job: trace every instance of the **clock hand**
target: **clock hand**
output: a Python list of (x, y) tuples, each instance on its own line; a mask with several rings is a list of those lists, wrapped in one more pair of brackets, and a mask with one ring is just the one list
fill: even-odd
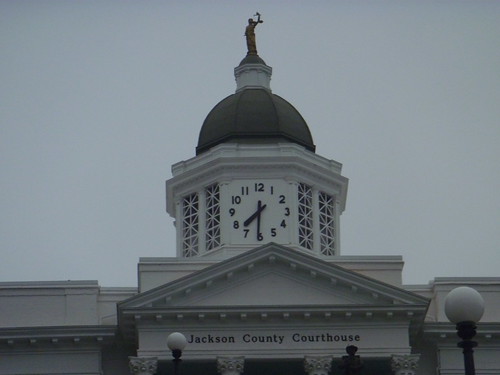
[(245, 227), (250, 225), (251, 222), (256, 218), (259, 213), (257, 210), (256, 212), (249, 217), (243, 224)]
[(245, 221), (243, 224), (245, 227), (250, 225), (257, 217), (260, 219), (260, 214), (267, 206), (265, 203), (263, 206), (260, 200), (258, 202), (258, 206), (256, 212), (254, 213), (247, 219)]
[(257, 241), (263, 240), (262, 239), (262, 235), (260, 231), (261, 215), (263, 208), (265, 208), (265, 204), (264, 206), (261, 210), (260, 207), (261, 209), (260, 203), (261, 205), (261, 201), (258, 202), (258, 207), (257, 224), (257, 228), (256, 235)]

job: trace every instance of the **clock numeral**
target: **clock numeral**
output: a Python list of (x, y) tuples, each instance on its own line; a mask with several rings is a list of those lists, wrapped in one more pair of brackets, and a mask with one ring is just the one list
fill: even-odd
[(270, 194), (273, 195), (274, 193), (274, 186), (270, 186)]
[(232, 196), (231, 201), (232, 199), (232, 204), (240, 204), (241, 202), (241, 196)]
[(271, 235), (272, 237), (276, 237), (277, 235), (276, 228), (271, 228)]
[(248, 234), (250, 230), (248, 229), (244, 229), (244, 238), (247, 238)]
[(281, 224), (280, 225), (281, 227), (286, 228), (286, 224), (285, 220), (282, 220)]
[(242, 186), (241, 189), (241, 195), (248, 195), (249, 193), (249, 187), (247, 186)]
[(234, 208), (230, 208), (229, 211), (229, 213), (231, 217), (234, 216), (235, 212), (236, 212)]
[(287, 206), (285, 209), (285, 216), (290, 216), (290, 210)]
[(279, 204), (283, 204), (287, 203), (285, 201), (285, 197), (284, 195), (280, 195), (279, 198)]
[(257, 239), (258, 241), (262, 241), (264, 239), (262, 233), (258, 233), (257, 235)]
[(255, 183), (255, 191), (258, 192), (264, 192), (264, 184), (262, 183)]
[(233, 223), (233, 227), (234, 229), (238, 229), (239, 227), (239, 223), (236, 219)]

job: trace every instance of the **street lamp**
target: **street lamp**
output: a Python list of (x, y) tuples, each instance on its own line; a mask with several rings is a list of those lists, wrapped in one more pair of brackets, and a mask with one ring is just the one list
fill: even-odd
[(170, 334), (167, 338), (167, 344), (168, 348), (172, 351), (173, 360), (174, 364), (174, 375), (178, 375), (179, 367), (181, 360), (180, 358), (182, 354), (182, 350), (184, 349), (187, 344), (186, 338), (183, 334), (178, 332), (175, 332)]
[(463, 349), (465, 371), (465, 375), (475, 375), (475, 369), (473, 355), (473, 349), (478, 343), (471, 340), (476, 334), (476, 324), (482, 317), (484, 310), (484, 301), (481, 295), (474, 289), (467, 287), (459, 287), (452, 290), (445, 298), (445, 313), (447, 317), (451, 322), (456, 324), (457, 335), (463, 340), (456, 345)]

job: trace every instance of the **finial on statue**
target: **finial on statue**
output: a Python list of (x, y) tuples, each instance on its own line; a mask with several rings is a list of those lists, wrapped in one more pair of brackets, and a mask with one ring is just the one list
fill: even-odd
[(248, 21), (248, 25), (247, 25), (245, 30), (245, 34), (247, 45), (247, 55), (257, 55), (256, 41), (255, 32), (255, 28), (259, 23), (263, 23), (262, 19), (261, 21), (261, 16), (259, 12), (255, 12), (257, 13), (252, 17), (257, 17), (257, 20), (254, 20), (254, 18), (249, 18)]

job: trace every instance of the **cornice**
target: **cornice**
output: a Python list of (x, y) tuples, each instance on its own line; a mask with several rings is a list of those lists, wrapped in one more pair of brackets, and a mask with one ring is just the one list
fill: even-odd
[(35, 289), (58, 288), (99, 288), (98, 281), (94, 280), (70, 280), (66, 281), (30, 281), (8, 282), (0, 282), (0, 289)]
[[(333, 185), (337, 189), (341, 189), (349, 181), (341, 175), (307, 160), (302, 159), (298, 156), (277, 156), (264, 158), (260, 157), (250, 158), (243, 159), (239, 157), (225, 158), (212, 160), (194, 169), (188, 170), (183, 174), (174, 176), (173, 178), (167, 181), (167, 188), (182, 192), (187, 187), (191, 187), (201, 183), (205, 185), (221, 180), (228, 179), (247, 178), (252, 176), (252, 171), (261, 174), (269, 173), (274, 177), (294, 179), (308, 177), (311, 181), (321, 182), (326, 185)], [(330, 191), (332, 186), (328, 186)]]
[[(437, 323), (424, 323), (422, 329), (423, 340), (446, 344), (447, 343), (455, 346), (459, 339), (457, 333), (455, 324), (447, 322)], [(500, 323), (477, 323), (477, 334), (473, 340), (481, 341), (481, 345), (487, 344), (489, 343), (493, 345), (500, 345)]]
[(117, 326), (113, 325), (107, 326), (60, 326), (30, 327), (0, 328), (0, 346), (14, 348), (30, 347), (34, 349), (42, 347), (53, 346), (52, 347), (74, 345), (89, 347), (90, 346), (97, 346), (112, 342), (116, 338)]
[(341, 210), (345, 210), (345, 202), (347, 193), (348, 179), (341, 175), (341, 164), (333, 160), (329, 160), (313, 153), (300, 146), (291, 144), (265, 145), (252, 145), (222, 144), (209, 151), (191, 159), (177, 163), (172, 167), (173, 177), (166, 182), (167, 198), (167, 210), (171, 215), (175, 210), (175, 197), (183, 196), (200, 188), (219, 181), (240, 178), (258, 177), (265, 178), (282, 178), (304, 182), (326, 192), (338, 195), (341, 203)]
[(223, 322), (260, 322), (267, 321), (280, 322), (292, 321), (315, 322), (343, 323), (347, 321), (353, 323), (365, 323), (372, 324), (376, 322), (393, 324), (399, 322), (407, 322), (418, 316), (426, 306), (419, 305), (405, 306), (384, 305), (380, 306), (346, 305), (302, 305), (298, 306), (220, 306), (185, 307), (130, 308), (123, 311), (123, 317), (139, 322), (158, 322), (183, 323), (204, 321)]
[(233, 143), (224, 143), (213, 148), (207, 152), (187, 160), (176, 163), (172, 166), (172, 172), (174, 176), (200, 167), (206, 165), (210, 161), (223, 159), (225, 160), (236, 159), (242, 161), (266, 159), (299, 156), (301, 160), (307, 160), (339, 174), (341, 173), (342, 164), (333, 160), (327, 159), (319, 155), (307, 150), (303, 147), (295, 144), (285, 143), (269, 145), (248, 145)]
[(435, 287), (445, 285), (460, 285), (460, 286), (465, 284), (470, 285), (488, 285), (488, 286), (496, 284), (500, 284), (500, 277), (437, 277), (428, 283)]

